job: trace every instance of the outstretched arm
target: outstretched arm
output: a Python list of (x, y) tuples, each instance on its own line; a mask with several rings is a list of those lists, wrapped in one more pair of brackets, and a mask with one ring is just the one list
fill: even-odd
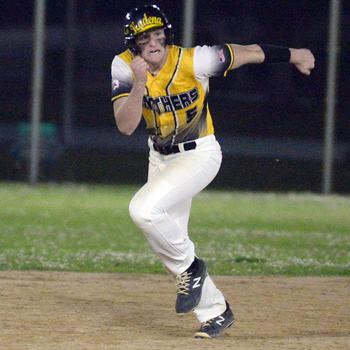
[[(248, 64), (275, 63), (280, 62), (292, 63), (302, 74), (310, 75), (311, 71), (314, 67), (315, 59), (311, 51), (307, 49), (286, 48), (269, 45), (260, 45), (256, 44), (250, 45), (244, 45), (230, 44), (231, 47), (234, 53), (234, 63), (231, 69), (236, 69), (243, 65)], [(280, 55), (281, 59), (282, 60), (278, 61), (278, 56)]]

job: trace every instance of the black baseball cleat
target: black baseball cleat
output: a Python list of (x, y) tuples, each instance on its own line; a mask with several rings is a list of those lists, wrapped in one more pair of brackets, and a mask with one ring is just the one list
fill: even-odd
[(234, 321), (234, 316), (230, 307), (226, 301), (226, 310), (222, 314), (203, 323), (200, 328), (195, 334), (195, 338), (215, 338), (219, 336), (223, 331), (233, 325)]
[(207, 270), (206, 265), (204, 261), (195, 257), (195, 259), (191, 265), (187, 270), (180, 274), (176, 278), (177, 291), (176, 310), (177, 313), (187, 313), (191, 311), (198, 305), (201, 298), (203, 284), (205, 279), (207, 275)]

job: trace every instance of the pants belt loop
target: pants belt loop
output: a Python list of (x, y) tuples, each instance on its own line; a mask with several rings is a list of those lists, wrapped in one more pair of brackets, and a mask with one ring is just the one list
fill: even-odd
[(183, 142), (182, 144), (181, 142), (179, 145), (178, 143), (179, 150), (180, 152), (184, 152), (185, 151), (184, 146)]

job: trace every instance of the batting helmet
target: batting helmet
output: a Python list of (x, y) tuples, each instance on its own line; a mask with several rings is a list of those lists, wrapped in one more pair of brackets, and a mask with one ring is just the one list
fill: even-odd
[(169, 22), (166, 16), (160, 9), (157, 5), (144, 5), (144, 6), (137, 8), (132, 9), (131, 11), (127, 13), (125, 17), (124, 32), (124, 41), (126, 46), (134, 53), (139, 53), (135, 42), (135, 38), (140, 34), (154, 29), (163, 28), (166, 36), (166, 44), (171, 44), (173, 40), (173, 31), (172, 26)]

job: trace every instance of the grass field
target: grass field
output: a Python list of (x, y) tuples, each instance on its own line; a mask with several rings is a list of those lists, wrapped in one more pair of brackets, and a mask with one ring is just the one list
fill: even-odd
[[(278, 194), (219, 191), (205, 191), (194, 199), (190, 224), (190, 234), (197, 247), (197, 254), (206, 259), (212, 274), (233, 275), (350, 275), (350, 198), (339, 196), (322, 196), (310, 194)], [(124, 272), (164, 272), (159, 259), (152, 253), (143, 236), (133, 224), (128, 214), (128, 203), (137, 188), (124, 186), (50, 185), (41, 185), (33, 189), (25, 185), (2, 183), (0, 187), (0, 270), (50, 270)]]

